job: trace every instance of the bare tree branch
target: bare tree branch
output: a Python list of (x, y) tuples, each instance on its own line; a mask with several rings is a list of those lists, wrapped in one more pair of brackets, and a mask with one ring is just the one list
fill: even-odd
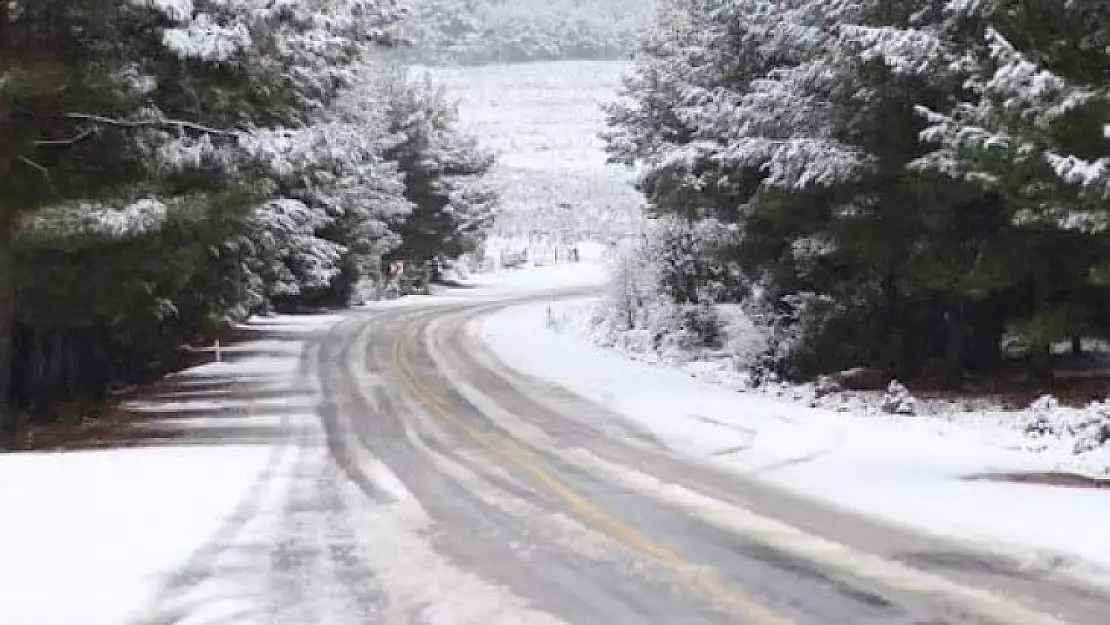
[(52, 179), (48, 169), (42, 165), (25, 156), (18, 156), (17, 160), (39, 171), (48, 182)]
[(87, 121), (107, 125), (128, 128), (169, 128), (189, 130), (203, 134), (228, 137), (238, 137), (240, 132), (214, 128), (191, 122), (179, 120), (135, 120), (117, 119), (98, 115), (78, 113), (70, 113), (62, 116), (66, 119), (77, 121)]
[(34, 141), (34, 145), (43, 147), (52, 146), (72, 146), (91, 137), (97, 133), (96, 128), (90, 128), (83, 131), (77, 135), (69, 139), (47, 140)]

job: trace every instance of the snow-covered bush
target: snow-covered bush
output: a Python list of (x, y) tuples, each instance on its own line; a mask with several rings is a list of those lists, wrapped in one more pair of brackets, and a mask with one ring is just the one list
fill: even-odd
[(711, 222), (690, 223), (676, 217), (652, 221), (643, 236), (627, 241), (614, 263), (614, 272), (608, 295), (594, 316), (594, 337), (601, 343), (639, 354), (649, 354), (667, 360), (729, 359), (745, 368), (766, 349), (765, 337), (734, 298), (739, 289), (740, 276), (731, 268), (714, 261), (710, 251), (727, 238), (728, 231)]
[(911, 415), (916, 414), (917, 406), (917, 401), (905, 385), (896, 380), (891, 380), (888, 387), (882, 403), (882, 410), (888, 414)]
[(1071, 441), (1074, 453), (1079, 454), (1094, 451), (1110, 444), (1110, 399), (1100, 402), (1094, 402), (1084, 408), (1074, 408), (1062, 407), (1054, 397), (1046, 395), (1037, 399), (1027, 410), (1032, 414), (1025, 428), (1028, 434), (1040, 437), (1049, 437)]

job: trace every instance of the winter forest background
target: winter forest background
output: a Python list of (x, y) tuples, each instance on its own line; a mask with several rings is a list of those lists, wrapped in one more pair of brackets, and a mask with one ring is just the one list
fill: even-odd
[[(85, 0), (2, 1), (0, 15), (0, 434), (11, 434), (22, 419), (54, 419), (181, 364), (187, 344), (203, 343), (255, 312), (341, 306), (383, 295), (389, 262), (406, 260), (405, 288), (420, 288), (460, 257), (479, 263), (489, 240), (624, 243), (611, 296), (594, 321), (604, 340), (639, 350), (730, 357), (754, 379), (801, 378), (863, 365), (903, 379), (956, 381), (1010, 371), (1047, 375), (1060, 348), (1078, 352), (1110, 327), (1110, 267), (1105, 200), (1110, 183), (1107, 123), (1110, 115), (1110, 6), (1048, 0), (663, 0), (657, 13), (636, 0)], [(508, 91), (540, 103), (556, 81), (562, 93), (593, 93), (617, 78), (598, 59), (631, 59), (619, 96), (597, 113), (612, 164), (550, 171), (554, 159), (497, 161), (498, 145), (480, 145), (468, 131), (497, 117), (462, 120), (445, 88), (470, 78), (456, 66), (515, 63), (488, 76), (488, 108)], [(530, 125), (583, 123), (559, 116), (559, 99), (530, 112)], [(527, 124), (505, 130), (502, 141), (528, 141)], [(576, 69), (554, 74), (544, 62), (577, 59)]]
[[(1110, 329), (1110, 239), (1107, 229), (1110, 99), (1110, 4), (1051, 0), (676, 0), (664, 3), (659, 22), (644, 39), (619, 101), (608, 107), (608, 148), (613, 159), (639, 168), (639, 185), (657, 222), (647, 244), (624, 265), (626, 276), (614, 309), (599, 321), (612, 329), (610, 336), (640, 349), (739, 355), (758, 381), (767, 377), (803, 378), (865, 365), (883, 376), (944, 384), (999, 375), (1049, 377), (1060, 352), (1079, 354)], [(741, 346), (723, 332), (737, 312), (747, 330)]]
[[(502, 168), (496, 180), (494, 151), (480, 145), (459, 126), (457, 109), (432, 72), (413, 72), (413, 66), (604, 57), (626, 50), (633, 28), (616, 0), (603, 9), (583, 8), (579, 2), (496, 2), (369, 0), (42, 0), (31, 3), (4, 0), (0, 6), (0, 185), (5, 202), (0, 206), (0, 438), (10, 437), (21, 422), (81, 417), (85, 406), (183, 364), (190, 344), (206, 344), (252, 313), (349, 305), (391, 289), (417, 291), (454, 259), (480, 250), (490, 231), (535, 229), (525, 225), (494, 226), (506, 177), (529, 169)], [(406, 261), (404, 279), (387, 283), (384, 273), (393, 260)]]

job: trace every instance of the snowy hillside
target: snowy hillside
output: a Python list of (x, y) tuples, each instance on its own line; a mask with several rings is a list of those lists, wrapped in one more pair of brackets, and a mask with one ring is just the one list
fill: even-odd
[(626, 64), (620, 62), (594, 61), (557, 62), (466, 68), (420, 68), (420, 72), (428, 72), (459, 102), (461, 126), (500, 157), (492, 178), (503, 195), (503, 214), (494, 227), (494, 238), (522, 243), (531, 237), (542, 246), (551, 235), (565, 240), (603, 242), (618, 239), (633, 231), (642, 213), (642, 197), (631, 187), (632, 175), (623, 167), (607, 165), (598, 134), (605, 128), (600, 103), (613, 97)]
[(637, 34), (646, 26), (654, 12), (655, 1), (650, 0), (484, 0), (414, 0), (411, 4), (415, 16), (404, 25), (404, 37), (413, 45), (406, 51), (415, 58), (430, 64), (475, 64), (578, 59), (613, 59), (626, 57)]

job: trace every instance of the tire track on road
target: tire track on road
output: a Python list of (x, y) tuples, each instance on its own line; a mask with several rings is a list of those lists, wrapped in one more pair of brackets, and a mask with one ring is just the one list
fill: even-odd
[[(866, 573), (864, 577), (887, 588), (900, 588), (925, 597), (941, 594), (946, 600), (940, 605), (961, 605), (961, 609), (993, 616), (994, 620), (1004, 623), (1038, 623), (1058, 625), (1067, 622), (1046, 613), (1036, 611), (973, 586), (966, 586), (946, 580), (936, 574), (921, 572), (891, 560), (881, 561), (883, 565), (864, 569), (857, 567), (837, 567), (837, 562), (815, 557), (811, 551), (806, 558), (822, 566), (845, 569), (846, 573), (858, 579), (861, 573)], [(471, 376), (486, 373), (480, 348), (471, 343), (466, 346), (471, 349), (460, 349), (462, 330), (468, 320), (495, 307), (484, 307), (453, 315), (455, 323), (450, 318), (437, 320), (426, 330), (425, 343), (435, 367), (444, 370), (446, 358), (443, 352), (448, 352), (455, 363), (469, 360), (470, 365), (449, 372), (447, 376), (454, 388), (475, 392), (475, 387), (465, 384), (460, 386), (460, 380), (466, 376), (459, 372), (466, 369)], [(487, 397), (478, 399), (478, 413), (491, 422), (493, 428), (505, 436), (514, 439), (538, 453), (549, 452), (564, 456), (555, 452), (559, 446), (554, 435), (548, 435), (546, 418), (538, 418), (537, 425), (522, 429), (520, 424), (510, 426), (505, 421), (516, 418), (516, 414), (528, 414), (534, 420), (549, 409), (537, 409), (538, 403), (531, 409), (512, 411), (489, 405), (492, 401)], [(639, 466), (651, 466), (650, 457), (657, 454), (643, 453), (652, 451), (651, 445), (632, 445), (636, 454), (624, 453), (625, 461), (638, 454), (642, 458), (635, 463)], [(437, 336), (437, 325), (449, 327), (439, 334), (453, 333), (446, 347)], [(962, 622), (973, 618), (964, 611), (962, 616), (951, 613), (950, 617)], [(675, 506), (675, 502), (669, 500), (666, 505), (690, 510), (688, 506)], [(583, 463), (567, 457), (569, 461), (582, 468)], [(539, 430), (539, 436), (530, 436), (529, 431)], [(877, 557), (851, 551), (861, 557)], [(746, 538), (752, 538), (748, 532), (740, 532)], [(464, 392), (467, 401), (475, 400)], [(915, 583), (910, 585), (907, 580), (912, 577)], [(462, 358), (461, 353), (466, 353), (470, 358)], [(599, 445), (586, 445), (587, 448), (595, 448)], [(501, 416), (494, 418), (493, 412)], [(580, 416), (574, 422), (582, 421)], [(610, 479), (613, 483), (623, 483)], [(626, 480), (622, 485), (629, 486)]]

